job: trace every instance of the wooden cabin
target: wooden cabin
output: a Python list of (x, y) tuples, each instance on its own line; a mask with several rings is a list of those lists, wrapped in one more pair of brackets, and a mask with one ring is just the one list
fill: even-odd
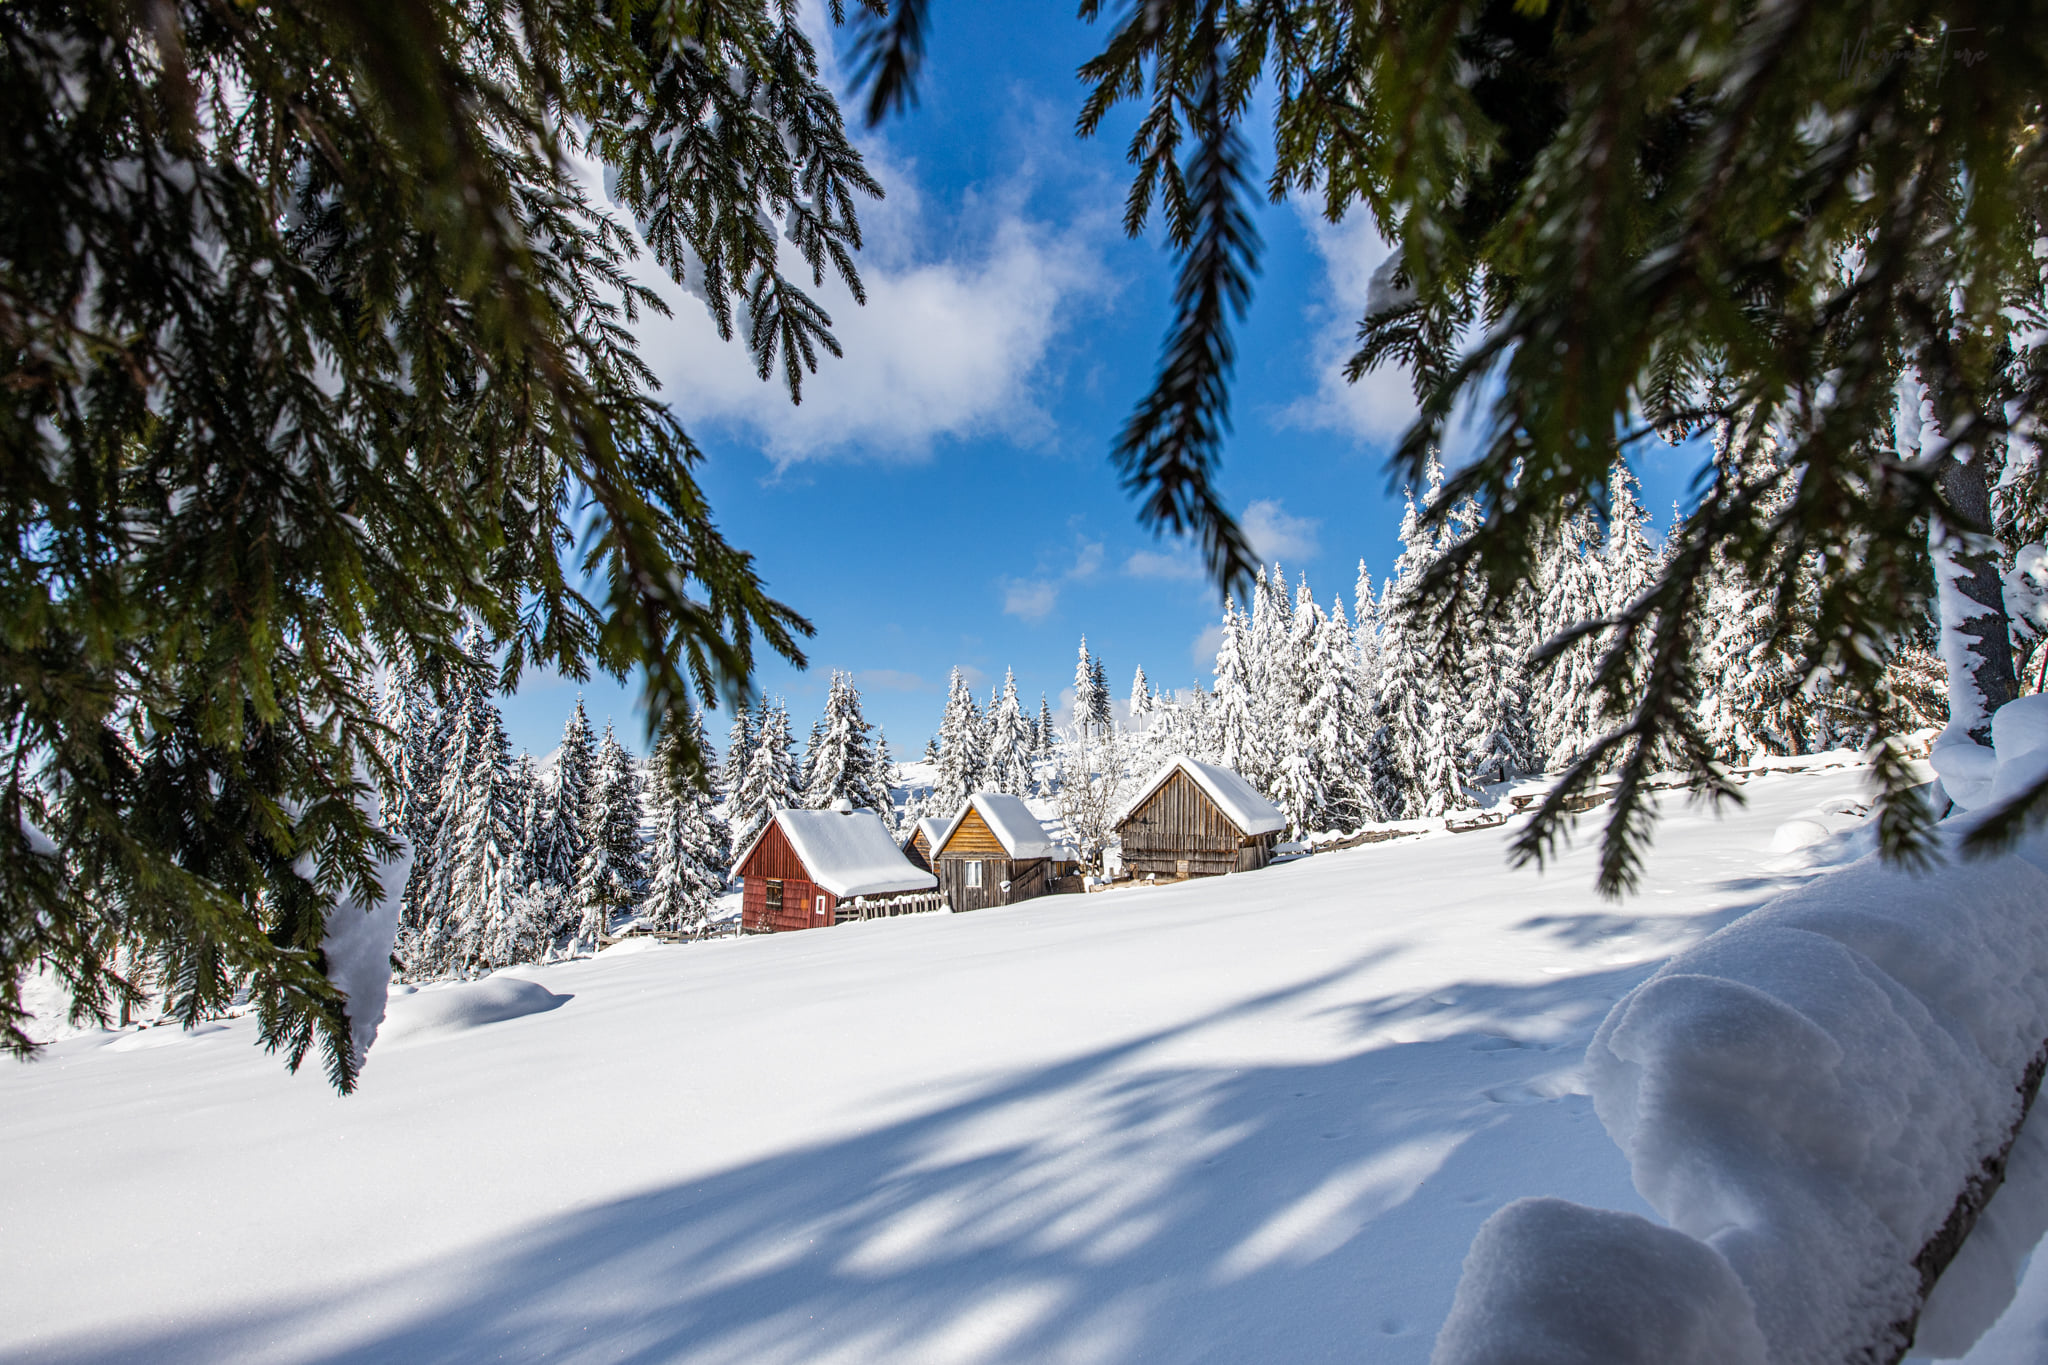
[(1274, 842), (1287, 825), (1284, 814), (1234, 771), (1183, 757), (1166, 764), (1128, 805), (1116, 825), (1124, 870), (1136, 877), (1180, 878), (1226, 874), (1263, 868), (1271, 859)]
[(942, 838), (950, 822), (942, 818), (930, 817), (917, 821), (901, 845), (904, 856), (917, 866), (929, 871), (933, 870), (933, 850)]
[(973, 794), (937, 841), (934, 866), (945, 901), (956, 913), (1010, 904), (1059, 891), (1078, 889), (1078, 885), (1056, 885), (1053, 855), (1058, 848), (1021, 798), (985, 792)]
[(744, 883), (741, 932), (780, 932), (833, 925), (848, 916), (848, 902), (861, 901), (863, 912), (879, 901), (930, 895), (937, 882), (931, 873), (910, 863), (875, 812), (846, 809), (776, 811), (739, 860), (738, 871)]

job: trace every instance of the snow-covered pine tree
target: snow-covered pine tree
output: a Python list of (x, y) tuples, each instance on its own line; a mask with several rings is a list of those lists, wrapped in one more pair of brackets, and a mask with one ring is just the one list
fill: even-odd
[(1218, 763), (1234, 770), (1261, 790), (1267, 790), (1271, 775), (1254, 685), (1251, 636), (1248, 622), (1233, 599), (1227, 602), (1222, 634), (1215, 665), (1215, 681), (1210, 717), (1214, 728), (1210, 746)]
[(731, 803), (736, 800), (745, 784), (747, 766), (756, 748), (758, 739), (758, 725), (747, 702), (743, 700), (736, 704), (733, 722), (729, 731), (728, 746), (723, 763), (718, 770), (718, 792), (728, 804), (728, 813), (731, 814)]
[(595, 773), (596, 751), (585, 708), (579, 697), (565, 726), (548, 791), (548, 812), (534, 855), (535, 879), (562, 890), (564, 903), (574, 905), (574, 892), (587, 849), (584, 821)]
[(936, 766), (939, 760), (940, 754), (938, 735), (934, 734), (928, 738), (923, 755), (923, 761), (928, 764)]
[(990, 718), (984, 784), (987, 789), (1020, 797), (1030, 794), (1033, 777), (1031, 759), (1029, 727), (1021, 708), (1013, 669), (1008, 671)]
[(985, 757), (981, 749), (982, 733), (979, 710), (974, 697), (960, 669), (956, 667), (951, 672), (947, 705), (941, 721), (939, 762), (931, 805), (940, 818), (948, 818), (964, 805), (969, 794), (978, 789), (983, 779)]
[(1130, 717), (1133, 728), (1139, 727), (1152, 709), (1152, 690), (1144, 669), (1141, 665), (1136, 668), (1132, 683), (1129, 702)]
[(511, 762), (507, 780), (511, 806), (515, 813), (514, 832), (520, 855), (519, 881), (523, 885), (537, 880), (541, 846), (546, 834), (549, 795), (532, 755), (522, 752)]
[[(1530, 707), (1533, 755), (1548, 771), (1563, 770), (1602, 732), (1598, 693), (1593, 681), (1602, 648), (1597, 634), (1579, 639), (1544, 665), (1533, 679)], [(1535, 636), (1539, 646), (1580, 623), (1598, 618), (1605, 609), (1604, 562), (1594, 554), (1596, 530), (1590, 514), (1583, 512), (1566, 521), (1537, 548)]]
[[(1803, 662), (1816, 641), (1814, 580), (1804, 573), (1792, 584), (1758, 584), (1740, 563), (1718, 555), (1710, 566), (1702, 623), (1700, 725), (1718, 760), (1739, 764), (1761, 755), (1794, 755), (1830, 746), (1835, 736), (1820, 707), (1817, 691), (1804, 685)], [(1790, 493), (1774, 490), (1766, 496), (1766, 512), (1780, 509)]]
[[(639, 911), (650, 928), (679, 933), (701, 933), (726, 882), (726, 871), (731, 859), (727, 828), (717, 813), (712, 793), (697, 786), (682, 764), (682, 735), (666, 729), (655, 747), (649, 766), (648, 799), (653, 830), (649, 880)], [(705, 743), (701, 714), (693, 712), (683, 724), (691, 727), (698, 745)]]
[(1359, 664), (1358, 684), (1368, 705), (1377, 707), (1381, 666), (1381, 628), (1379, 605), (1365, 561), (1360, 559), (1355, 584), (1351, 633)]
[(1102, 708), (1102, 698), (1097, 694), (1096, 668), (1088, 649), (1086, 637), (1082, 635), (1080, 642), (1074, 684), (1073, 714), (1075, 726), (1085, 738), (1089, 728), (1099, 723), (1097, 718)]
[(894, 794), (896, 782), (895, 764), (884, 731), (877, 724), (868, 786), (872, 807), (891, 831), (895, 832), (898, 828)]
[(813, 729), (812, 747), (807, 762), (803, 804), (809, 809), (829, 809), (837, 800), (846, 799), (857, 808), (882, 809), (886, 802), (872, 791), (875, 757), (859, 695), (850, 672), (833, 671), (823, 714)]
[(732, 848), (735, 856), (744, 853), (776, 810), (800, 805), (800, 794), (796, 784), (796, 763), (787, 708), (779, 699), (764, 703), (754, 739), (754, 747), (745, 766), (742, 785), (736, 797), (728, 803), (727, 818), (732, 832)]
[(1034, 726), (1034, 758), (1043, 760), (1051, 757), (1057, 737), (1055, 725), (1047, 696), (1042, 691), (1040, 705)]
[(1606, 543), (1604, 553), (1605, 569), (1602, 607), (1607, 615), (1617, 614), (1635, 601), (1656, 581), (1659, 553), (1650, 545), (1646, 530), (1650, 518), (1640, 499), (1640, 485), (1624, 461), (1616, 460), (1609, 471), (1610, 503)]
[(409, 976), (485, 971), (533, 955), (537, 928), (526, 924), (519, 893), (523, 859), (517, 836), (518, 812), (510, 779), (510, 747), (500, 715), (479, 684), (463, 685), (443, 765), (443, 783), (438, 804), (439, 826), (423, 895), (410, 922), (402, 926), (398, 954)]
[(810, 785), (819, 750), (823, 740), (825, 721), (822, 716), (813, 721), (800, 759), (797, 766), (799, 789), (807, 791)]
[[(1284, 726), (1269, 790), (1274, 803), (1288, 816), (1291, 832), (1298, 836), (1312, 830), (1330, 828), (1324, 819), (1331, 801), (1321, 751), (1320, 718), (1313, 707), (1313, 681), (1307, 668), (1269, 669), (1269, 698), (1274, 714)], [(1289, 652), (1304, 660), (1315, 655), (1323, 645), (1321, 609), (1311, 600), (1298, 606), (1292, 614), (1294, 641)]]
[(1093, 723), (1099, 727), (1108, 727), (1114, 723), (1114, 718), (1112, 697), (1107, 680), (1105, 663), (1099, 655), (1091, 659), (1091, 689), (1094, 702)]
[(1297, 835), (1311, 830), (1348, 829), (1382, 818), (1369, 766), (1375, 747), (1375, 724), (1361, 686), (1358, 656), (1340, 597), (1335, 597), (1328, 615), (1310, 598), (1297, 604), (1293, 617), (1303, 683), (1300, 702), (1289, 717), (1283, 761), (1276, 782), (1276, 797)]
[(429, 689), (408, 671), (395, 666), (386, 672), (381, 693), (378, 720), (386, 731), (381, 750), (391, 773), (395, 803), (391, 811), (391, 827), (418, 849), (429, 835), (441, 783), (442, 755), (435, 736), (443, 721)]
[(641, 832), (642, 812), (639, 777), (630, 754), (617, 742), (609, 721), (597, 754), (584, 820), (585, 851), (576, 888), (576, 900), (583, 913), (577, 935), (593, 946), (610, 931), (613, 915), (630, 911), (642, 896), (647, 875), (644, 846)]
[[(1442, 551), (1437, 539), (1421, 530), (1412, 492), (1407, 497), (1400, 533), (1402, 546), (1382, 609), (1382, 721), (1387, 725), (1392, 771), (1400, 802), (1399, 819), (1438, 815), (1466, 803), (1467, 797), (1459, 781), (1458, 708), (1454, 699), (1446, 697), (1437, 659), (1444, 644), (1433, 621), (1413, 617), (1406, 608), (1418, 583)], [(1432, 456), (1428, 466), (1428, 498), (1433, 502), (1441, 487), (1442, 469)]]
[[(1460, 672), (1458, 733), (1459, 771), (1465, 785), (1475, 786), (1500, 782), (1536, 770), (1529, 716), (1529, 689), (1525, 661), (1534, 646), (1526, 627), (1533, 610), (1533, 591), (1525, 586), (1506, 609), (1478, 610), (1460, 628)], [(1461, 534), (1471, 534), (1484, 517), (1475, 501), (1460, 506), (1457, 523)]]

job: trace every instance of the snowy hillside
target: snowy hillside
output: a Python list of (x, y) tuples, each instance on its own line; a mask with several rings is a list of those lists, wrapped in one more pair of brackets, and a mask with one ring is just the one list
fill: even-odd
[[(1661, 828), (1642, 895), (1617, 906), (1593, 898), (1588, 855), (1572, 855), (1545, 877), (1504, 869), (1502, 829), (1367, 846), (1207, 883), (1056, 898), (965, 916), (918, 916), (775, 937), (663, 946), (637, 940), (594, 958), (398, 995), (356, 1097), (336, 1098), (315, 1073), (289, 1079), (253, 1043), (253, 1022), (69, 1038), (34, 1065), (0, 1067), (0, 1246), (10, 1311), (0, 1315), (0, 1358), (43, 1361), (538, 1359), (735, 1361), (1427, 1361), (1476, 1228), (1509, 1199), (1540, 1194), (1646, 1213), (1576, 1074), (1588, 1040), (1612, 1004), (1672, 953), (1860, 847), (1861, 771), (1838, 769), (1757, 779), (1741, 812), (1674, 811)], [(2000, 1363), (2042, 1359), (2040, 1324), (2017, 1309), (1999, 1329)]]

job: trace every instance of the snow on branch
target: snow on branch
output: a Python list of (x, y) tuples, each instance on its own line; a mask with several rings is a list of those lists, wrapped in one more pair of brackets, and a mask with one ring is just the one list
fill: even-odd
[[(1438, 1365), (1504, 1361), (1503, 1342), (1559, 1342), (1556, 1358), (1832, 1365), (1897, 1361), (1910, 1345), (1924, 1301), (2004, 1175), (2005, 1163), (2039, 1082), (2048, 1025), (2048, 838), (2036, 836), (1995, 860), (1951, 860), (1918, 874), (1867, 858), (1778, 899), (1676, 957), (1617, 1004), (1588, 1048), (1587, 1069), (1596, 1112), (1630, 1161), (1636, 1187), (1669, 1225), (1586, 1209), (1509, 1205), (1481, 1229), (1433, 1360)], [(1951, 821), (1952, 845), (1967, 834)]]

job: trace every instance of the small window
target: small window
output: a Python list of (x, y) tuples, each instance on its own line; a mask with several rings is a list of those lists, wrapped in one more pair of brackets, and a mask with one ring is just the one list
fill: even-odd
[(982, 884), (982, 866), (980, 862), (974, 861), (966, 864), (966, 885), (971, 888), (980, 888)]
[(826, 896), (820, 895), (815, 898), (815, 915), (822, 916), (827, 913), (826, 902)]
[(766, 888), (766, 910), (772, 914), (781, 912), (783, 904), (783, 882), (778, 879), (768, 879), (765, 884)]

